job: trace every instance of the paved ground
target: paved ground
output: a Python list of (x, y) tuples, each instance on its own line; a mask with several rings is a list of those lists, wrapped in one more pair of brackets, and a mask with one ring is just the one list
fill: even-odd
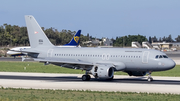
[(150, 82), (147, 81), (145, 77), (141, 77), (141, 78), (136, 77), (122, 76), (116, 75), (114, 80), (110, 81), (102, 80), (97, 80), (93, 78), (89, 81), (82, 81), (81, 78), (82, 74), (61, 74), (41, 73), (23, 73), (5, 72), (0, 72), (0, 86), (7, 87), (22, 88), (26, 88), (45, 89), (66, 89), (64, 90), (71, 89), (76, 90), (76, 89), (80, 90), (84, 90), (103, 91), (115, 91), (134, 92), (145, 92), (164, 93), (169, 93), (180, 94), (180, 77), (160, 77), (154, 76), (154, 81)]

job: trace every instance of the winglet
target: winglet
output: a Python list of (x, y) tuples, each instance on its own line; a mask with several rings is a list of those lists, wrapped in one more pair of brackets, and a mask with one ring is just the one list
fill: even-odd
[(81, 30), (77, 30), (79, 31), (77, 32), (69, 43), (64, 45), (65, 46), (78, 46), (80, 41)]

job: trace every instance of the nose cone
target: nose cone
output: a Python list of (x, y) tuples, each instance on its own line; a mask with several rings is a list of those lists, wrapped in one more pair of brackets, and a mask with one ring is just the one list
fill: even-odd
[(167, 70), (174, 68), (176, 65), (176, 64), (171, 58), (166, 64), (166, 66), (165, 66)]
[(10, 53), (8, 50), (7, 52), (8, 56)]

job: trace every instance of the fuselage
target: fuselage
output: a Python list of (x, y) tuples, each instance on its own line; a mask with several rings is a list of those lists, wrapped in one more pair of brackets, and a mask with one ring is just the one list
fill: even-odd
[[(124, 67), (123, 71), (159, 71), (168, 70), (174, 68), (176, 64), (175, 63), (172, 59), (168, 58), (166, 54), (160, 51), (150, 49), (146, 49), (126, 48), (72, 48), (60, 47), (44, 48), (44, 50), (42, 46), (41, 50), (42, 50), (38, 56), (38, 58), (42, 58), (54, 60), (56, 61), (64, 59), (78, 60), (83, 61), (89, 62), (95, 64), (101, 63), (106, 64), (104, 63), (114, 64), (116, 65), (120, 64), (119, 67), (121, 67), (121, 64), (125, 65), (125, 69)], [(46, 50), (48, 51), (43, 51)]]

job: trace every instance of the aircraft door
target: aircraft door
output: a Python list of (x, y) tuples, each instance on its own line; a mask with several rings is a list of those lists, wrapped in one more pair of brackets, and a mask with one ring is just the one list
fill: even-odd
[(144, 53), (143, 51), (142, 62), (143, 63), (148, 63), (149, 51), (145, 51)]
[(53, 49), (49, 49), (47, 52), (47, 57), (52, 57)]

